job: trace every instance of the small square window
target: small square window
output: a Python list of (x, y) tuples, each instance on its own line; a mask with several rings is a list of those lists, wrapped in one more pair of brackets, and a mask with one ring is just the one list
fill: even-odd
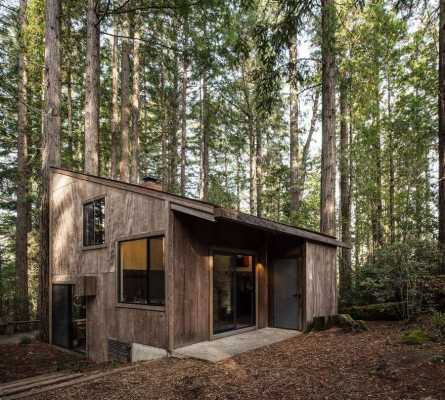
[(104, 216), (105, 208), (105, 199), (101, 198), (84, 204), (83, 209), (83, 246), (88, 247), (102, 245), (105, 243), (105, 232), (104, 228), (105, 214)]

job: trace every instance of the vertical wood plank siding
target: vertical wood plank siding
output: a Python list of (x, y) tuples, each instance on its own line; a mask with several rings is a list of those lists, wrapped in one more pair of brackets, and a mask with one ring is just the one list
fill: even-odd
[(306, 284), (305, 303), (306, 323), (310, 323), (315, 316), (327, 316), (337, 314), (337, 287), (336, 282), (337, 278), (336, 263), (336, 248), (315, 243), (307, 242), (305, 246), (306, 272)]
[[(52, 226), (51, 255), (52, 281), (61, 281), (85, 274), (93, 274), (97, 276), (97, 296), (87, 300), (87, 336), (89, 357), (96, 361), (105, 361), (107, 357), (107, 336), (125, 342), (134, 342), (166, 348), (168, 342), (166, 312), (116, 307), (117, 299), (116, 271), (117, 263), (115, 242), (121, 238), (144, 233), (167, 230), (167, 210), (166, 201), (60, 174), (54, 173), (52, 183), (52, 203), (50, 209)], [(82, 246), (82, 232), (83, 218), (82, 202), (101, 195), (105, 196), (105, 244), (103, 248), (84, 250)]]

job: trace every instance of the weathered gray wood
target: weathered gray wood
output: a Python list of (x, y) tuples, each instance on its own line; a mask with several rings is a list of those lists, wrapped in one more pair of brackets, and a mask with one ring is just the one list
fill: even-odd
[(308, 242), (305, 246), (306, 280), (305, 301), (305, 322), (310, 323), (314, 317), (321, 316), (328, 316), (337, 314), (337, 287), (336, 282), (337, 278), (336, 263), (336, 249), (328, 246)]

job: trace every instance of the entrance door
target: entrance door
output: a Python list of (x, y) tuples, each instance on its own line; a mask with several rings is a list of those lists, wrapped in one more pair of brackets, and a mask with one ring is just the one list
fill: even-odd
[(278, 328), (291, 329), (298, 329), (298, 318), (299, 306), (297, 286), (297, 260), (293, 258), (286, 259), (279, 259), (275, 261), (273, 269), (274, 318), (274, 326)]
[(85, 297), (73, 297), (73, 285), (67, 284), (54, 284), (52, 287), (52, 337), (53, 344), (62, 347), (71, 349), (82, 352), (86, 352), (86, 308)]
[(52, 287), (52, 341), (55, 345), (66, 348), (71, 348), (72, 340), (72, 285), (64, 284), (54, 284)]
[(255, 312), (255, 275), (254, 260), (253, 256), (240, 254), (226, 254), (220, 253), (214, 254), (213, 261), (213, 333), (216, 334), (238, 329), (250, 327), (256, 325)]

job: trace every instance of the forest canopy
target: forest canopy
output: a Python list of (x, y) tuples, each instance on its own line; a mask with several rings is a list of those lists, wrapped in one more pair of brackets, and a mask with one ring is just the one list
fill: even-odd
[[(42, 280), (42, 215), (45, 216), (45, 168), (53, 163), (69, 169), (138, 183), (145, 174), (161, 178), (165, 190), (279, 221), (333, 234), (353, 247), (340, 253), (340, 291), (349, 292), (362, 268), (369, 268), (371, 256), (386, 246), (408, 241), (435, 242), (438, 238), (439, 193), (438, 176), (438, 115), (439, 3), (426, 1), (281, 1), (181, 0), (161, 1), (39, 0), (0, 0), (0, 318), (26, 318), (37, 313), (39, 272)], [(45, 31), (49, 18), (59, 22)]]

